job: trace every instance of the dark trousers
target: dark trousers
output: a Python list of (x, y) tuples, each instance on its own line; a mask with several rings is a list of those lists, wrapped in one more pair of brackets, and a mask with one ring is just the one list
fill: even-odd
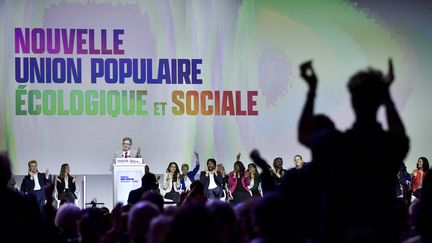
[(223, 197), (223, 192), (221, 188), (219, 187), (217, 187), (213, 189), (208, 189), (206, 192), (206, 197), (209, 199), (217, 199)]
[(45, 197), (42, 189), (40, 190), (35, 190), (31, 192), (32, 193), (30, 194), (34, 196), (39, 207), (40, 208), (44, 205), (45, 201)]

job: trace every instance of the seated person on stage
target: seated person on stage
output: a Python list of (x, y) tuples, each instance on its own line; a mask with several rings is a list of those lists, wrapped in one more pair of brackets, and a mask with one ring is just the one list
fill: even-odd
[(232, 197), (228, 188), (228, 174), (226, 172), (223, 164), (219, 163), (218, 165), (217, 163), (217, 175), (222, 177), (222, 188), (226, 195), (227, 195), (227, 200), (232, 199)]
[(191, 183), (195, 181), (195, 176), (199, 170), (200, 165), (199, 162), (199, 156), (197, 152), (194, 152), (196, 159), (196, 164), (193, 170), (191, 171), (189, 171), (189, 165), (187, 164), (183, 164), (181, 167), (182, 174), (180, 179), (181, 187), (182, 185), (182, 190), (185, 191), (189, 190), (190, 188)]
[(77, 198), (76, 193), (75, 195), (76, 189), (76, 177), (71, 176), (70, 173), (70, 169), (69, 164), (66, 163), (61, 165), (61, 167), (59, 175), (56, 179), (57, 199), (61, 201), (61, 202), (65, 202), (74, 203)]
[(45, 186), (49, 181), (48, 182), (49, 172), (47, 168), (44, 173), (42, 173), (38, 172), (37, 164), (37, 160), (32, 160), (28, 162), (28, 175), (26, 175), (23, 179), (21, 186), (21, 191), (25, 194), (33, 195), (35, 197), (39, 207), (42, 207), (45, 201), (45, 198), (43, 190)]
[(180, 177), (180, 173), (179, 168), (176, 162), (170, 162), (165, 174), (164, 178), (161, 192), (162, 196), (166, 199), (172, 200), (174, 202), (178, 202), (179, 200), (181, 189)]
[(141, 158), (141, 150), (139, 146), (138, 149), (139, 150), (135, 150), (131, 149), (132, 145), (132, 138), (128, 137), (124, 137), (126, 138), (123, 138), (122, 146), (122, 150), (120, 151), (115, 152), (113, 159), (113, 163), (114, 163), (116, 158)]
[(211, 199), (220, 198), (224, 196), (222, 185), (223, 185), (223, 180), (222, 176), (217, 174), (216, 163), (215, 159), (211, 158), (207, 160), (207, 170), (200, 173), (200, 180), (204, 186), (204, 190), (205, 196), (209, 199)]

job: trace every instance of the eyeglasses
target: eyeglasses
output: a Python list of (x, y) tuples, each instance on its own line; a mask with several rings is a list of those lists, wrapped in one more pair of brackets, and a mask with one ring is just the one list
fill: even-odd
[(129, 143), (123, 143), (123, 145), (132, 145)]

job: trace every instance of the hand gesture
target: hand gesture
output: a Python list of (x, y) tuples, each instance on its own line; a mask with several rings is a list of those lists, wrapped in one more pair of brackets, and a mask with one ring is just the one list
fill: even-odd
[(141, 157), (141, 149), (142, 148), (138, 147), (136, 157), (139, 158)]
[(49, 169), (47, 167), (45, 170), (45, 174), (48, 178), (49, 173)]
[(72, 182), (75, 183), (76, 179), (75, 175), (73, 178), (72, 176)]
[(195, 156), (197, 164), (199, 164), (199, 156), (198, 152), (194, 151)]
[(270, 167), (269, 166), (265, 160), (261, 158), (260, 153), (259, 155), (258, 149), (257, 151), (256, 149), (252, 151), (250, 155), (251, 158), (257, 166), (263, 169), (266, 168)]
[(389, 87), (391, 85), (394, 80), (394, 74), (393, 67), (393, 63), (391, 58), (389, 58), (388, 61), (388, 72), (385, 78), (386, 83)]
[(238, 153), (236, 157), (236, 161), (240, 161), (241, 153)]
[(300, 65), (300, 73), (302, 78), (306, 81), (308, 85), (311, 90), (315, 90), (316, 88), (317, 82), (317, 78), (315, 74), (314, 70), (312, 66), (312, 61), (310, 60)]

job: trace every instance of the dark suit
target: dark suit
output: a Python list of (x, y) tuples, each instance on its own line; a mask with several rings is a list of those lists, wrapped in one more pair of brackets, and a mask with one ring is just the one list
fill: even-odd
[(75, 193), (76, 191), (76, 185), (74, 181), (73, 183), (73, 178), (72, 176), (68, 176), (68, 185), (69, 189), (64, 188), (66, 187), (64, 178), (61, 178), (58, 176), (56, 181), (57, 197), (58, 200), (67, 199), (68, 202), (74, 203), (75, 199), (77, 199), (77, 197)]
[(200, 180), (201, 182), (204, 186), (204, 193), (208, 199), (219, 198), (223, 196), (223, 192), (222, 188), (223, 182), (223, 177), (214, 173), (214, 180), (217, 186), (217, 187), (213, 189), (209, 189), (210, 181), (210, 177), (205, 170), (200, 173)]
[(132, 204), (139, 202), (142, 196), (145, 192), (153, 190), (156, 191), (158, 188), (157, 184), (156, 177), (153, 173), (149, 172), (143, 176), (141, 180), (142, 184), (141, 187), (134, 190), (130, 191), (127, 202), (132, 205)]
[[(128, 158), (141, 158), (141, 156), (142, 155), (138, 154), (137, 150), (135, 150), (131, 149), (128, 153)], [(118, 151), (114, 153), (113, 159), (113, 163), (115, 163), (116, 158), (123, 158), (123, 152), (125, 151)]]
[(46, 177), (45, 173), (43, 173), (37, 172), (38, 181), (41, 188), (40, 190), (34, 190), (35, 185), (35, 181), (29, 176), (31, 175), (26, 175), (23, 179), (21, 186), (21, 191), (25, 194), (33, 195), (36, 199), (37, 202), (40, 207), (44, 204), (45, 198), (43, 190), (47, 183), (48, 183), (48, 179)]

